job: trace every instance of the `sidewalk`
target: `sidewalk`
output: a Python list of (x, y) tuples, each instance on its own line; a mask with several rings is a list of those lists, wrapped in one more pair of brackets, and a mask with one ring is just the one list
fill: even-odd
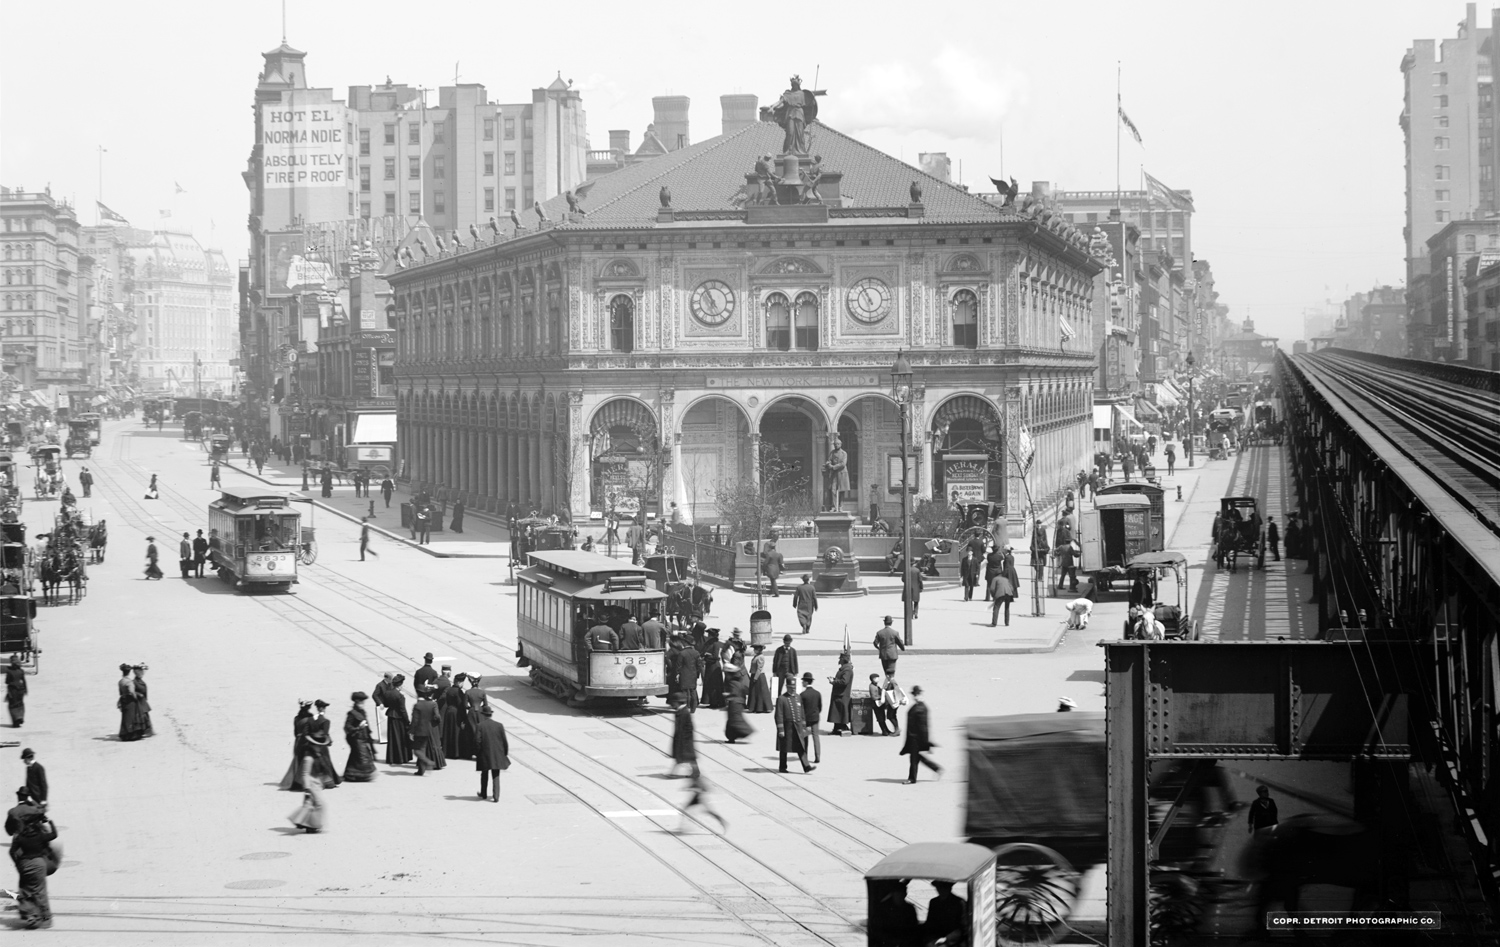
[(409, 529), (401, 527), (400, 504), (413, 501), (408, 486), (397, 481), (390, 507), (386, 507), (378, 489), (378, 482), (371, 487), (372, 498), (355, 497), (353, 484), (335, 482), (331, 497), (324, 498), (315, 479), (308, 479), (308, 491), (302, 491), (302, 471), (299, 467), (274, 461), (265, 465), (262, 473), (257, 474), (253, 463), (236, 451), (227, 458), (227, 465), (278, 490), (296, 493), (312, 498), (318, 507), (355, 522), (369, 514), (372, 502), (375, 515), (370, 522), (372, 529), (390, 539), (404, 543), (436, 558), (510, 558), (509, 530), (486, 515), (466, 510), (462, 533), (455, 533), (447, 528), (451, 523), (452, 508), (450, 504), (443, 532), (431, 532), (429, 544), (419, 545), (413, 540)]

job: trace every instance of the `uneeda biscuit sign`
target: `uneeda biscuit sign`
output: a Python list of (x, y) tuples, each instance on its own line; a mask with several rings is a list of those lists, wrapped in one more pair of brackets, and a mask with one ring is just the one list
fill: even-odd
[(347, 145), (343, 109), (327, 105), (300, 106), (266, 105), (262, 107), (262, 175), (264, 188), (345, 188), (347, 184), (345, 158)]

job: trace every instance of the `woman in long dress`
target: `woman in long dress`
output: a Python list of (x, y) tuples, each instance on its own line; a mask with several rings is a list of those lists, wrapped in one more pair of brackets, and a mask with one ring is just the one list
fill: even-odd
[(140, 735), (134, 726), (135, 714), (134, 706), (135, 698), (134, 686), (130, 673), (130, 665), (122, 664), (118, 667), (123, 675), (117, 684), (118, 690), (117, 707), (121, 713), (121, 719), (118, 736), (120, 741), (129, 741), (139, 739)]
[(769, 684), (765, 670), (764, 645), (757, 644), (752, 646), (755, 653), (750, 668), (749, 696), (746, 709), (747, 713), (772, 713), (772, 704)]
[(147, 669), (145, 665), (132, 666), (133, 684), (136, 700), (135, 704), (138, 724), (142, 736), (154, 736), (154, 728), (151, 722), (150, 714), (151, 706), (148, 699), (148, 686), (143, 676)]
[(454, 679), (453, 684), (435, 696), (441, 719), (441, 741), (446, 758), (455, 759), (471, 758), (472, 752), (462, 755), (461, 730), (467, 716), (467, 702), (464, 697), (462, 685), (466, 678), (465, 674), (458, 674)]
[(351, 782), (371, 782), (376, 774), (373, 744), (367, 714), (363, 706), (368, 697), (363, 691), (356, 691), (350, 696), (353, 704), (345, 716), (344, 731), (349, 747), (349, 755), (343, 775), (344, 780)]
[(392, 687), (386, 691), (385, 702), (388, 725), (386, 762), (391, 765), (404, 765), (411, 762), (412, 754), (409, 736), (410, 720), (407, 712), (405, 698), (400, 689), (405, 679), (404, 675), (397, 674), (392, 681)]
[[(458, 719), (458, 728), (457, 751), (453, 757), (459, 759), (474, 759), (477, 749), (476, 742), (478, 707), (471, 702), (469, 695), (477, 689), (477, 680), (473, 675), (461, 674), (455, 680), (455, 686), (450, 689), (448, 694)], [(460, 686), (463, 682), (469, 686), (467, 690)], [(481, 691), (479, 699), (483, 704), (484, 697)]]
[(709, 629), (701, 651), (703, 664), (702, 681), (702, 704), (711, 709), (723, 709), (725, 705), (725, 678), (721, 662), (720, 647), (717, 629)]
[(725, 730), (726, 742), (732, 744), (741, 739), (748, 738), (754, 731), (745, 716), (745, 703), (749, 688), (748, 677), (743, 667), (737, 664), (730, 664), (726, 667), (725, 680), (725, 702), (727, 712)]
[(306, 725), (305, 741), (309, 753), (313, 759), (313, 773), (324, 789), (335, 788), (343, 781), (331, 760), (331, 721), (324, 715), (329, 703), (318, 699), (314, 704), (315, 711), (313, 716)]
[[(318, 764), (317, 746), (312, 734), (319, 719), (326, 725), (326, 719), (314, 715), (304, 726), (304, 732), (299, 748), (299, 773), (304, 792), (302, 803), (289, 817), (292, 824), (311, 834), (318, 833), (323, 829), (325, 822), (322, 779), (315, 769)], [(325, 702), (317, 700), (316, 704), (326, 706)], [(326, 726), (323, 728), (326, 737)]]
[(301, 758), (307, 723), (312, 718), (312, 701), (299, 701), (299, 709), (294, 718), (294, 739), (293, 758), (279, 785), (279, 790), (303, 792), (301, 777)]

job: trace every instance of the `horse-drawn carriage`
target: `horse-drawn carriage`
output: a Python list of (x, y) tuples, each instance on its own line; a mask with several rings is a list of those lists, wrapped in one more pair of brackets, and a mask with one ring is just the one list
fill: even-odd
[(225, 462), (228, 457), (232, 443), (230, 436), (226, 434), (213, 434), (208, 439), (208, 451), (212, 461)]
[(43, 604), (57, 604), (66, 595), (68, 604), (74, 604), (86, 596), (88, 576), (86, 568), (91, 527), (85, 515), (75, 507), (64, 507), (56, 514), (52, 531), (44, 536), (47, 541), (35, 564), (35, 572), (41, 586)]
[(1258, 511), (1258, 501), (1254, 497), (1236, 496), (1221, 498), (1221, 509), (1215, 532), (1214, 558), (1216, 565), (1222, 568), (1227, 559), (1231, 573), (1237, 571), (1237, 559), (1241, 556), (1251, 556), (1254, 565), (1264, 569), (1265, 546), (1262, 520)]
[(18, 470), (13, 453), (6, 451), (0, 451), (0, 510), (12, 512), (18, 519), (22, 509), (22, 498), (18, 480)]
[(8, 520), (0, 523), (0, 595), (7, 590), (12, 594), (31, 595), (35, 580), (35, 566), (31, 549), (26, 542), (26, 525), (22, 522)]
[[(1138, 554), (1126, 566), (1126, 573), (1131, 578), (1145, 583), (1150, 598), (1140, 604), (1152, 609), (1155, 619), (1162, 625), (1162, 636), (1167, 639), (1198, 640), (1201, 629), (1190, 614), (1189, 579), (1186, 556), (1173, 550)], [(1170, 576), (1174, 593), (1171, 600), (1164, 600), (1162, 585)], [(1127, 618), (1125, 638), (1132, 638), (1131, 623)]]
[(34, 674), (39, 671), (39, 655), (41, 651), (37, 641), (38, 633), (33, 621), (36, 611), (36, 604), (29, 594), (3, 591), (14, 586), (7, 583), (0, 586), (0, 655), (4, 655), (7, 663), (10, 655), (17, 655), (25, 672)]
[(35, 495), (38, 499), (60, 495), (63, 487), (63, 479), (61, 465), (65, 448), (55, 444), (48, 444), (35, 447), (30, 452), (35, 470), (34, 483)]
[(643, 563), (649, 574), (648, 581), (668, 596), (665, 604), (666, 618), (679, 627), (688, 627), (704, 618), (712, 610), (712, 590), (697, 580), (693, 560), (689, 557), (667, 553), (658, 553), (646, 557)]
[[(1084, 874), (1108, 860), (1107, 762), (1104, 713), (1072, 712), (970, 719), (966, 724), (968, 767), (965, 836), (994, 851), (997, 944), (1051, 944), (1067, 932), (1081, 892)], [(1150, 774), (1151, 818), (1154, 858), (1150, 866), (1153, 914), (1176, 926), (1195, 926), (1204, 906), (1195, 878), (1206, 878), (1232, 801), (1222, 789), (1224, 777), (1214, 760), (1175, 760), (1154, 764)]]

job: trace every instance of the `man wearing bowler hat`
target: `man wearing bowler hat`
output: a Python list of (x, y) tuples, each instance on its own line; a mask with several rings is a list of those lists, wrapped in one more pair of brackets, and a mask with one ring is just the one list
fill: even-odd
[[(493, 719), (493, 709), (486, 703), (479, 708), (476, 731), (476, 766), (481, 778), (479, 798), (483, 799), (488, 796), (492, 802), (498, 802), (500, 793), (500, 772), (509, 768), (508, 741), (503, 724)], [(493, 780), (493, 794), (490, 795), (489, 783)]]
[(40, 807), (45, 808), (48, 798), (48, 783), (44, 767), (35, 760), (35, 753), (30, 747), (22, 750), (20, 757), (26, 769), (26, 789), (32, 801)]
[(773, 656), (772, 673), (778, 681), (778, 699), (789, 680), (795, 685), (795, 678), (800, 670), (798, 656), (796, 651), (792, 644), (793, 638), (789, 634), (784, 636), (783, 645), (776, 650)]
[(814, 675), (810, 672), (803, 672), (802, 677), (803, 688), (799, 696), (803, 708), (804, 718), (809, 729), (813, 754), (813, 763), (821, 763), (820, 724), (822, 718), (823, 702), (822, 695), (814, 686)]

